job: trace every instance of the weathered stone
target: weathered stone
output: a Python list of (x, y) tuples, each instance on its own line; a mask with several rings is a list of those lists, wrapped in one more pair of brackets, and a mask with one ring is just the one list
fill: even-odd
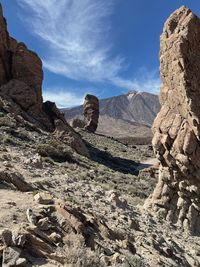
[(0, 235), (3, 241), (3, 244), (6, 246), (12, 246), (13, 244), (12, 236), (12, 232), (10, 230), (6, 229), (4, 230), (0, 233)]
[(57, 243), (62, 241), (62, 239), (61, 235), (58, 234), (54, 232), (49, 236), (49, 238), (52, 242)]
[(32, 225), (36, 225), (37, 221), (37, 219), (32, 209), (28, 208), (26, 213), (27, 217), (27, 218), (30, 224), (31, 223)]
[(71, 147), (78, 153), (84, 156), (89, 157), (89, 153), (87, 148), (85, 144), (78, 133), (75, 132), (72, 127), (71, 127), (66, 123), (65, 123), (61, 120), (57, 119), (59, 120), (55, 120), (55, 129), (54, 133), (55, 137), (61, 140), (65, 143)]
[(7, 171), (6, 169), (1, 169), (0, 172), (0, 181), (8, 183), (9, 185), (13, 186), (19, 190), (20, 191), (25, 192), (33, 190), (33, 187), (25, 181), (22, 175), (18, 173), (14, 172)]
[[(66, 121), (63, 115), (56, 106), (55, 103), (49, 102), (43, 103), (42, 94), (42, 82), (43, 78), (42, 61), (37, 55), (37, 54), (29, 50), (24, 43), (19, 43), (8, 34), (6, 20), (4, 19), (1, 4), (0, 6), (0, 84), (0, 96), (2, 99), (1, 103), (2, 108), (6, 110), (10, 113), (17, 119), (19, 116), (25, 120), (33, 124), (38, 128), (52, 132), (54, 132), (62, 123), (62, 129), (65, 129), (65, 138), (67, 145), (71, 146), (79, 153), (85, 156), (89, 156), (88, 151), (80, 136), (76, 133), (73, 130)], [(63, 138), (63, 130), (61, 136)]]
[(51, 228), (51, 224), (48, 217), (47, 217), (40, 219), (37, 224), (37, 226), (40, 230), (45, 231), (49, 230)]
[(53, 196), (49, 193), (47, 192), (39, 192), (41, 193), (37, 193), (34, 197), (34, 199), (37, 203), (41, 204), (48, 205), (54, 204)]
[(199, 108), (200, 94), (200, 19), (196, 16), (187, 7), (181, 7), (171, 15), (165, 24), (163, 33), (161, 37), (160, 60), (161, 79), (163, 83), (160, 93), (161, 110), (157, 116), (152, 127), (154, 135), (153, 142), (154, 151), (160, 162), (159, 181), (153, 194), (147, 201), (145, 205), (153, 210), (156, 210), (170, 221), (178, 224), (191, 233), (200, 233), (200, 226), (198, 223), (200, 215), (198, 211), (200, 207), (199, 201), (200, 197), (200, 185), (199, 181), (200, 167), (200, 146), (199, 142), (200, 138), (200, 110)]
[(2, 96), (6, 95), (8, 97), (12, 98), (20, 107), (26, 111), (27, 111), (32, 107), (38, 103), (37, 101), (37, 97), (36, 93), (33, 89), (23, 82), (18, 80), (13, 79), (6, 84), (0, 87), (0, 93)]
[(86, 119), (87, 122), (85, 128), (87, 130), (90, 132), (95, 132), (98, 126), (99, 112), (99, 101), (97, 97), (92, 95), (86, 95), (84, 103), (84, 115)]
[(6, 247), (3, 252), (3, 258), (2, 267), (10, 267), (19, 266), (18, 264), (17, 266), (17, 261), (19, 260), (22, 250), (16, 247)]
[(78, 153), (87, 157), (89, 157), (89, 152), (79, 134), (74, 131), (73, 129), (66, 121), (63, 114), (62, 114), (53, 102), (48, 101), (44, 103), (43, 108), (46, 114), (48, 115), (49, 119), (52, 123), (54, 131), (54, 136), (58, 139), (59, 139), (71, 147)]
[(36, 104), (38, 104), (38, 111), (41, 111), (42, 107), (42, 85), (43, 75), (42, 66), (42, 62), (38, 56), (37, 55), (37, 54), (27, 49), (26, 45), (22, 43), (19, 43), (16, 48), (17, 49), (13, 52), (12, 61), (12, 76), (13, 78), (23, 82), (30, 87), (33, 91), (36, 98)]

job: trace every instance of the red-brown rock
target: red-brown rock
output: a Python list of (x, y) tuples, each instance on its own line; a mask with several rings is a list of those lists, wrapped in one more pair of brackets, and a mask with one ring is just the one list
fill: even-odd
[(146, 205), (171, 222), (178, 224), (191, 233), (200, 233), (200, 217), (199, 213), (200, 209), (200, 142), (200, 110), (199, 106), (200, 96), (200, 19), (196, 16), (187, 7), (182, 7), (171, 15), (165, 24), (163, 33), (161, 37), (160, 66), (161, 72), (161, 76), (163, 83), (160, 94), (160, 100), (162, 108), (154, 122), (152, 129), (154, 134), (153, 143), (154, 150), (160, 162), (159, 180), (155, 190), (151, 197), (147, 200)]
[(84, 107), (84, 115), (86, 120), (86, 124), (85, 129), (89, 131), (90, 132), (95, 132), (98, 126), (99, 112), (99, 101), (97, 97), (92, 95), (86, 95), (83, 107)]
[(33, 52), (28, 49), (25, 44), (17, 42), (14, 38), (10, 37), (7, 28), (6, 20), (3, 16), (2, 8), (0, 4), (0, 103), (1, 107), (11, 113), (19, 122), (19, 117), (45, 130), (50, 131), (68, 145), (72, 147), (77, 152), (85, 156), (89, 156), (88, 151), (80, 135), (77, 134), (67, 123), (64, 117), (56, 106), (55, 103), (47, 102), (43, 104), (42, 93), (42, 83), (43, 77), (42, 62), (35, 52)]

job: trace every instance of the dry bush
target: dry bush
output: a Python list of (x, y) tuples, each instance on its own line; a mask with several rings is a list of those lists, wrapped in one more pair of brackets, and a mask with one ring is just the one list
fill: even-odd
[(70, 162), (74, 162), (73, 155), (72, 157), (72, 152), (69, 147), (62, 143), (57, 141), (52, 141), (47, 144), (42, 144), (37, 147), (37, 151), (40, 156), (44, 157), (48, 157), (52, 159), (57, 162), (66, 162), (66, 161)]
[(91, 250), (92, 249), (86, 247), (84, 237), (81, 235), (73, 233), (69, 233), (65, 238), (65, 244), (66, 244), (64, 248), (65, 250), (65, 264), (69, 264), (69, 266), (74, 267), (105, 267), (100, 261), (100, 256), (98, 252), (96, 250), (95, 252)]

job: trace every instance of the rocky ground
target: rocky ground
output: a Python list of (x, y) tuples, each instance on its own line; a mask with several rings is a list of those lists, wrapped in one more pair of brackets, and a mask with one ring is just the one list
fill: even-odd
[(177, 226), (173, 226), (150, 214), (142, 208), (144, 201), (152, 191), (157, 181), (157, 167), (151, 165), (156, 163), (151, 146), (127, 146), (111, 138), (83, 131), (79, 132), (85, 141), (91, 155), (90, 159), (76, 154), (68, 147), (48, 133), (34, 129), (28, 125), (18, 124), (12, 116), (2, 111), (0, 115), (0, 195), (0, 262), (2, 266), (82, 266), (86, 267), (103, 266), (199, 266), (200, 244), (198, 237), (187, 236)]

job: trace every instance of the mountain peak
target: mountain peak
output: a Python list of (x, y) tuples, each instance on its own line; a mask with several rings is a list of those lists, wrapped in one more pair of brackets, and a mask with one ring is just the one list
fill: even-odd
[(129, 91), (128, 91), (127, 95), (139, 93), (138, 92), (137, 90), (131, 90)]

